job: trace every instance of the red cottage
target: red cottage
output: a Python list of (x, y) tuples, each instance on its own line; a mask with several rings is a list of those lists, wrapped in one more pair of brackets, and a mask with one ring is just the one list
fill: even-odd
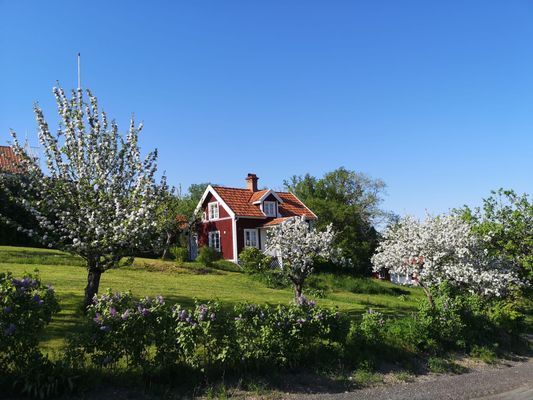
[(293, 193), (283, 192), (278, 192), (268, 189), (258, 190), (257, 185), (258, 177), (254, 174), (248, 174), (246, 179), (247, 185), (246, 189), (224, 187), (220, 186), (208, 186), (197, 206), (196, 212), (202, 212), (203, 217), (198, 230), (197, 246), (210, 246), (220, 251), (224, 259), (238, 262), (238, 254), (246, 247), (254, 247), (264, 250), (267, 237), (267, 230), (289, 218), (297, 216), (303, 216), (309, 220), (316, 220), (317, 216), (300, 200)]

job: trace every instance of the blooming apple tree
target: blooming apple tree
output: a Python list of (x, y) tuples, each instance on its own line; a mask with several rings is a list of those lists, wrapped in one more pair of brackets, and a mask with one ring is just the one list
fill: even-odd
[(483, 240), (472, 234), (471, 225), (457, 215), (444, 215), (432, 218), (429, 215), (423, 223), (409, 216), (402, 219), (395, 225), (385, 231), (381, 242), (372, 258), (373, 268), (375, 272), (385, 269), (393, 273), (410, 276), (424, 289), (430, 304), (434, 304), (428, 288), (446, 281), (453, 285), (463, 287), (471, 292), (491, 296), (503, 296), (510, 285), (520, 283), (511, 264), (500, 258), (491, 257), (483, 245)]
[(332, 245), (334, 234), (331, 225), (327, 226), (326, 230), (322, 232), (317, 231), (309, 226), (304, 217), (296, 217), (287, 220), (272, 229), (269, 233), (267, 244), (267, 251), (275, 253), (280, 261), (280, 268), (287, 278), (293, 283), (294, 287), (296, 300), (299, 302), (303, 301), (302, 295), (303, 287), (306, 278), (312, 273), (314, 264), (318, 257), (329, 259), (334, 256), (334, 251)]
[(121, 258), (147, 247), (153, 237), (156, 224), (156, 213), (159, 206), (162, 192), (166, 188), (164, 176), (159, 184), (155, 180), (157, 151), (151, 152), (142, 160), (138, 144), (138, 136), (143, 124), (136, 125), (132, 117), (127, 134), (123, 136), (114, 120), (109, 121), (105, 112), (99, 110), (97, 98), (87, 89), (88, 103), (81, 89), (72, 92), (72, 98), (67, 98), (63, 89), (53, 88), (60, 117), (60, 121), (56, 134), (52, 133), (38, 104), (34, 108), (38, 126), (38, 137), (44, 153), (45, 171), (41, 169), (37, 159), (33, 158), (19, 145), (16, 134), (12, 132), (15, 152), (23, 159), (23, 166), (26, 171), (21, 193), (14, 199), (34, 216), (39, 228), (18, 226), (20, 230), (37, 237), (46, 245), (79, 255), (87, 261), (88, 277), (85, 293), (85, 306), (89, 305), (98, 290), (101, 274), (108, 269), (117, 267)]

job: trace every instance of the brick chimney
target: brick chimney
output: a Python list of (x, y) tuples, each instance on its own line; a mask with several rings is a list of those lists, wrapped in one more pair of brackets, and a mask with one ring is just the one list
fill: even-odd
[(256, 175), (256, 174), (249, 173), (246, 178), (247, 185), (247, 189), (252, 192), (254, 192), (258, 191), (257, 182), (259, 178)]

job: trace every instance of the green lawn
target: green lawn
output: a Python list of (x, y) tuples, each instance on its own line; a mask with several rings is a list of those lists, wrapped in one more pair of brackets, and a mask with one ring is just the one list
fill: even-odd
[[(131, 290), (136, 297), (162, 295), (170, 302), (190, 305), (197, 299), (202, 301), (209, 300), (217, 300), (227, 307), (239, 302), (268, 303), (272, 304), (289, 302), (292, 298), (292, 291), (288, 289), (270, 289), (260, 282), (243, 273), (231, 271), (236, 269), (226, 262), (221, 262), (217, 265), (222, 269), (206, 268), (197, 263), (183, 263), (178, 266), (175, 262), (137, 258), (133, 265), (105, 272), (102, 276), (100, 287), (101, 292), (108, 288), (118, 291)], [(45, 349), (53, 351), (61, 347), (67, 334), (75, 330), (80, 320), (79, 308), (82, 301), (86, 278), (86, 271), (82, 259), (54, 250), (0, 246), (0, 272), (10, 271), (16, 276), (38, 269), (43, 282), (54, 286), (59, 297), (62, 310), (54, 319), (46, 331), (42, 343)], [(314, 284), (323, 289), (324, 297), (315, 300), (322, 306), (334, 307), (351, 314), (359, 314), (370, 307), (396, 317), (415, 309), (423, 295), (419, 289), (399, 287), (390, 283), (367, 279), (359, 279), (348, 277), (335, 277), (324, 274), (314, 278)]]

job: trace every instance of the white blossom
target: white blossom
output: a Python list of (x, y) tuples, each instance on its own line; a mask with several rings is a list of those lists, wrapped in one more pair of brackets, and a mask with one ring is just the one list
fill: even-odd
[(303, 284), (307, 276), (312, 273), (314, 263), (318, 257), (329, 259), (333, 256), (334, 252), (332, 246), (334, 235), (331, 224), (322, 232), (317, 231), (309, 226), (304, 217), (296, 217), (285, 221), (281, 224), (273, 228), (269, 233), (267, 244), (267, 252), (273, 252), (277, 255), (281, 262), (280, 267), (285, 274), (295, 286), (295, 293), (297, 298), (300, 298), (302, 294)]
[(510, 285), (520, 284), (512, 265), (502, 259), (490, 257), (483, 244), (476, 236), (472, 234), (470, 224), (456, 215), (444, 215), (432, 218), (428, 215), (423, 223), (409, 216), (402, 219), (395, 225), (385, 231), (381, 242), (372, 258), (373, 269), (376, 273), (384, 269), (394, 273), (411, 277), (418, 282), (425, 288), (437, 285), (444, 281), (457, 286), (463, 287), (469, 291), (480, 294), (499, 296), (505, 294)]
[[(120, 259), (148, 245), (153, 233), (153, 227), (161, 193), (165, 188), (164, 176), (160, 185), (155, 181), (157, 151), (151, 152), (142, 160), (138, 144), (138, 136), (142, 125), (136, 126), (132, 117), (126, 136), (121, 135), (114, 120), (109, 122), (104, 112), (99, 111), (97, 99), (87, 90), (88, 100), (86, 104), (81, 90), (73, 91), (70, 100), (61, 88), (53, 88), (61, 121), (55, 135), (50, 131), (42, 110), (36, 104), (34, 111), (37, 119), (39, 140), (44, 153), (45, 172), (41, 169), (37, 160), (26, 153), (23, 147), (19, 145), (16, 134), (12, 132), (15, 152), (23, 159), (23, 165), (27, 172), (24, 177), (26, 185), (22, 186), (22, 194), (15, 200), (33, 215), (39, 226), (44, 244), (53, 247), (78, 254), (87, 260), (89, 270), (101, 272), (117, 266)], [(26, 233), (36, 235), (31, 229), (23, 228)]]

